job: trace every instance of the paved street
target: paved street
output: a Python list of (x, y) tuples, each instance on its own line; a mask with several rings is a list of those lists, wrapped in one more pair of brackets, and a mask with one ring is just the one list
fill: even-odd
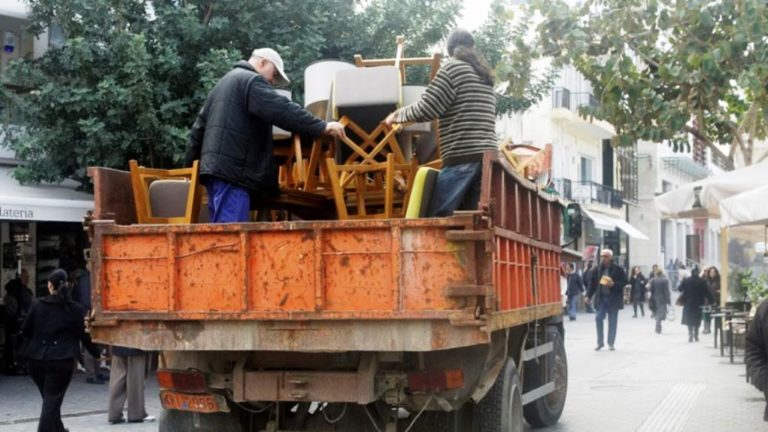
[[(713, 347), (711, 335), (703, 336), (699, 344), (688, 344), (687, 331), (679, 322), (666, 322), (663, 335), (653, 333), (653, 322), (649, 317), (633, 319), (631, 309), (624, 309), (620, 317), (616, 351), (594, 352), (594, 315), (580, 314), (576, 322), (566, 322), (566, 340), (570, 371), (569, 396), (561, 423), (545, 431), (676, 432), (765, 431), (768, 425), (762, 421), (764, 402), (762, 395), (745, 381), (743, 363), (740, 356), (733, 365)], [(85, 432), (110, 430), (132, 432), (157, 431), (157, 423), (109, 426), (106, 422), (106, 386), (85, 385), (83, 375), (78, 373), (65, 401), (65, 424), (73, 432)], [(28, 377), (4, 377), (0, 378), (0, 432), (18, 432), (34, 430), (40, 403), (37, 393)], [(148, 412), (153, 415), (159, 415), (156, 384), (152, 380), (147, 387)]]

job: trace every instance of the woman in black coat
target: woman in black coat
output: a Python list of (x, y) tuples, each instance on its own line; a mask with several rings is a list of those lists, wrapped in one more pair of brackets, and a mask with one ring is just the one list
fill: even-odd
[(708, 301), (712, 303), (713, 297), (705, 280), (699, 277), (699, 271), (698, 267), (694, 267), (690, 276), (683, 281), (681, 285), (682, 293), (677, 302), (683, 304), (682, 324), (688, 326), (689, 334), (689, 342), (699, 341), (698, 333), (702, 318), (702, 311), (701, 307)]
[(43, 399), (42, 407), (37, 432), (64, 432), (68, 430), (63, 427), (60, 409), (67, 389), (75, 369), (75, 361), (79, 355), (81, 342), (95, 358), (99, 358), (99, 352), (93, 345), (84, 325), (85, 312), (83, 308), (69, 298), (67, 279), (67, 273), (61, 269), (56, 269), (48, 277), (48, 288), (50, 295), (43, 298), (33, 304), (22, 327), (22, 331), (28, 343), (23, 353), (28, 360), (29, 372)]
[[(703, 276), (713, 297), (712, 305), (717, 308), (720, 304), (720, 275), (718, 269), (714, 266), (708, 268)], [(711, 308), (707, 308), (703, 315), (704, 325), (703, 334), (709, 334), (711, 331)]]
[(637, 317), (638, 305), (642, 315), (644, 318), (644, 305), (646, 293), (646, 285), (648, 281), (642, 273), (639, 267), (635, 266), (632, 270), (632, 274), (629, 281), (631, 287), (630, 296), (633, 305), (634, 313), (633, 318)]

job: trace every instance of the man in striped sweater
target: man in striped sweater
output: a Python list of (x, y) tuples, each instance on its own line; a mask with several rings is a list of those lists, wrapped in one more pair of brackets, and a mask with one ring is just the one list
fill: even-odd
[(391, 113), (384, 122), (388, 124), (440, 120), (441, 155), (443, 168), (438, 176), (427, 215), (431, 217), (449, 216), (456, 210), (470, 210), (477, 209), (480, 194), (482, 155), (486, 150), (498, 150), (495, 128), (495, 114), (496, 100), (491, 72), (474, 51), (474, 40), (471, 34), (464, 30), (456, 30), (448, 37), (448, 52), (452, 59), (440, 69), (419, 101)]

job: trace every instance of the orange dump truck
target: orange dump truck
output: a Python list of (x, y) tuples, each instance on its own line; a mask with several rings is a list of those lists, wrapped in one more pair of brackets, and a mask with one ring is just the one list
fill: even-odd
[(92, 224), (93, 336), (102, 343), (160, 351), (158, 378), (163, 409), (160, 431), (522, 431), (523, 418), (536, 427), (556, 423), (562, 411), (568, 384), (561, 315), (560, 266), (561, 205), (553, 198), (538, 192), (532, 184), (516, 175), (505, 160), (490, 152), (484, 159), (480, 210), (443, 218), (409, 219), (294, 221), (277, 223), (136, 225), (128, 172), (97, 168), (91, 170), (95, 188), (95, 211)]

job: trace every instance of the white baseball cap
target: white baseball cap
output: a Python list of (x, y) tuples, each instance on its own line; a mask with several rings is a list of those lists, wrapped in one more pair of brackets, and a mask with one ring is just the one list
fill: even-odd
[(274, 64), (278, 72), (278, 76), (276, 78), (276, 84), (279, 86), (286, 86), (290, 84), (290, 81), (284, 71), (284, 64), (280, 55), (274, 50), (270, 48), (259, 48), (253, 50), (252, 57), (264, 58)]

